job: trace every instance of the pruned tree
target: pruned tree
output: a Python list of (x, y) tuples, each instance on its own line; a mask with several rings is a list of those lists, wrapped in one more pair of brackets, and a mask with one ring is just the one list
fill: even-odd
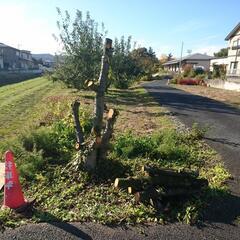
[[(113, 109), (107, 109), (105, 101), (105, 94), (107, 86), (108, 73), (113, 50), (112, 45), (112, 40), (107, 38), (106, 38), (104, 46), (99, 77), (97, 82), (89, 81), (87, 85), (92, 90), (96, 92), (94, 111), (94, 120), (93, 125), (92, 138), (87, 141), (84, 137), (81, 125), (78, 117), (79, 115), (79, 109), (80, 103), (77, 99), (72, 105), (73, 114), (74, 118), (76, 133), (77, 144), (76, 145), (78, 152), (76, 159), (72, 163), (78, 170), (78, 167), (83, 167), (88, 170), (94, 170), (99, 162), (105, 159), (108, 150), (109, 142), (113, 133), (113, 126), (115, 122), (116, 118), (118, 114), (117, 110)], [(107, 120), (104, 125), (103, 122), (104, 112), (108, 113), (107, 114)]]
[[(75, 19), (72, 21), (68, 12), (62, 13), (58, 7), (57, 9), (60, 20), (57, 22), (60, 32), (58, 40), (60, 40), (64, 50), (51, 79), (63, 81), (67, 86), (79, 89), (87, 89), (95, 92), (94, 118), (91, 137), (84, 136), (84, 132), (79, 119), (79, 114), (80, 100), (75, 100), (72, 104), (72, 110), (76, 133), (76, 145), (77, 157), (67, 165), (77, 170), (80, 166), (88, 170), (94, 170), (97, 166), (98, 162), (106, 158), (108, 147), (113, 131), (113, 126), (118, 113), (115, 109), (107, 109), (105, 102), (105, 93), (108, 86), (108, 74), (113, 51), (112, 44), (112, 40), (107, 38), (104, 40), (106, 33), (103, 23), (101, 32), (98, 29), (98, 24), (93, 20), (88, 11), (84, 20), (81, 10), (77, 10)], [(107, 114), (106, 123), (103, 122), (104, 114)]]

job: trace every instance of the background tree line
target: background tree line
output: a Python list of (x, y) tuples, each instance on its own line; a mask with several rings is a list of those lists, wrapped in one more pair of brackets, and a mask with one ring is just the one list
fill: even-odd
[[(54, 72), (51, 76), (53, 80), (59, 80), (64, 82), (67, 86), (82, 89), (86, 88), (89, 81), (97, 82), (100, 69), (101, 58), (104, 42), (107, 32), (103, 24), (99, 25), (94, 19), (92, 19), (89, 12), (87, 12), (84, 18), (82, 11), (77, 10), (75, 18), (72, 20), (68, 12), (67, 11), (63, 12), (58, 8), (57, 8), (59, 19), (57, 23), (60, 33), (56, 40), (62, 44), (63, 48), (63, 53), (58, 57), (58, 61)], [(150, 76), (155, 71), (157, 71), (158, 62), (159, 62), (152, 48), (147, 49), (146, 47), (136, 48), (136, 43), (133, 43), (130, 36), (126, 37), (122, 36), (121, 38), (115, 38), (113, 45), (113, 55), (111, 61), (108, 81), (108, 86), (113, 85), (118, 88), (128, 88), (131, 84), (142, 76)]]

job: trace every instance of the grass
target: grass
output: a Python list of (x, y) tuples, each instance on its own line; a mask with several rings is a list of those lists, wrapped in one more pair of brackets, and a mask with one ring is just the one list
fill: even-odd
[(48, 96), (56, 94), (60, 94), (67, 91), (62, 89), (60, 85), (54, 84), (44, 78), (37, 78), (35, 79), (26, 81), (21, 83), (5, 86), (0, 88), (0, 125), (4, 127), (0, 127), (0, 136), (1, 140), (5, 140), (6, 138), (11, 137), (17, 135), (22, 132), (25, 127), (27, 128), (34, 123), (34, 118), (36, 119), (42, 104), (43, 99), (44, 99)]
[[(0, 96), (5, 102), (5, 107), (11, 107), (10, 103), (14, 102), (16, 113), (12, 112), (14, 118), (9, 117), (10, 127), (5, 129), (6, 123), (2, 120), (1, 130), (4, 141), (0, 145), (1, 152), (10, 147), (14, 151), (18, 168), (21, 173), (21, 182), (26, 196), (38, 199), (31, 219), (23, 218), (10, 210), (0, 211), (0, 220), (4, 226), (14, 227), (28, 222), (57, 221), (91, 221), (103, 223), (136, 223), (176, 221), (191, 223), (196, 220), (211, 194), (228, 193), (224, 181), (230, 176), (221, 163), (218, 155), (202, 141), (202, 131), (195, 127), (189, 132), (177, 132), (177, 126), (168, 118), (169, 113), (155, 102), (141, 87), (135, 86), (128, 90), (110, 89), (106, 97), (107, 102), (109, 106), (117, 106), (120, 113), (116, 123), (116, 130), (113, 138), (111, 150), (109, 156), (100, 166), (95, 174), (90, 174), (81, 171), (77, 173), (68, 172), (66, 165), (75, 155), (73, 148), (75, 139), (72, 118), (70, 114), (70, 105), (74, 98), (79, 98), (81, 102), (81, 120), (85, 133), (90, 133), (91, 127), (94, 95), (90, 92), (76, 92), (64, 89), (58, 84), (49, 82), (42, 78), (35, 80), (0, 88)], [(138, 176), (140, 169), (144, 165), (171, 167), (177, 169), (196, 170), (200, 172), (200, 176), (208, 179), (211, 187), (200, 197), (191, 198), (186, 201), (172, 203), (171, 212), (158, 214), (152, 207), (142, 204), (134, 205), (134, 197), (125, 192), (114, 189), (112, 183), (116, 177)], [(13, 99), (9, 102), (6, 96), (6, 90), (12, 93)], [(10, 141), (5, 140), (11, 136)]]

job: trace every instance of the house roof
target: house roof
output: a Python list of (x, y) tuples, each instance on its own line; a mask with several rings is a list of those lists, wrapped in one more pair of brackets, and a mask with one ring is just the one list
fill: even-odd
[(178, 63), (181, 61), (188, 60), (210, 60), (214, 57), (208, 55), (199, 53), (194, 53), (196, 54), (193, 54), (182, 57), (182, 59), (178, 58), (174, 60), (169, 61), (163, 64), (164, 65), (169, 65), (173, 64)]
[(228, 40), (233, 37), (240, 28), (240, 21), (231, 32), (226, 36), (225, 40)]
[(20, 50), (15, 48), (0, 42), (0, 48), (11, 48), (19, 51)]

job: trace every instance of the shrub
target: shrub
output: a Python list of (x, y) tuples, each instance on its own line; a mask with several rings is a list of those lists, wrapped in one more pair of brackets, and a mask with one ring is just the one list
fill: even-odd
[(186, 77), (190, 76), (191, 73), (193, 69), (191, 64), (187, 64), (183, 66), (183, 76)]
[(177, 76), (176, 74), (170, 82), (173, 84), (179, 84), (180, 80), (184, 79), (182, 78), (184, 77), (180, 74), (177, 74)]
[(145, 75), (141, 77), (140, 80), (141, 81), (149, 81), (150, 79), (148, 75)]
[(181, 79), (179, 82), (179, 84), (184, 85), (198, 85), (199, 84), (197, 80), (189, 78), (190, 79)]
[(134, 136), (130, 133), (124, 134), (117, 138), (114, 144), (114, 158), (119, 157), (127, 159), (141, 158), (142, 157), (149, 159), (154, 159), (158, 162), (163, 164), (188, 165), (194, 162), (198, 163), (197, 155), (195, 151), (195, 146), (190, 144), (194, 144), (194, 142), (199, 140), (202, 136), (202, 132), (197, 132), (196, 127), (188, 134), (181, 134), (173, 130), (166, 130), (158, 134), (149, 136), (142, 136), (140, 137)]
[(202, 67), (197, 67), (194, 69), (195, 75), (200, 75), (204, 74), (205, 71), (204, 70)]

